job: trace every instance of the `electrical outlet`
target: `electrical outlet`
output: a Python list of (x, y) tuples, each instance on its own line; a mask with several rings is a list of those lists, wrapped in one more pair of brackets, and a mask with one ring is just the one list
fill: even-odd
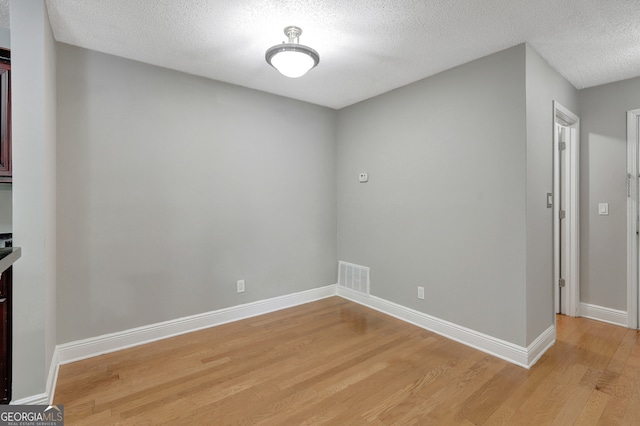
[(238, 280), (237, 283), (237, 293), (241, 293), (245, 292), (245, 281), (243, 280)]
[(417, 287), (418, 291), (418, 299), (423, 299), (423, 301), (425, 297), (424, 294), (424, 287), (419, 286)]

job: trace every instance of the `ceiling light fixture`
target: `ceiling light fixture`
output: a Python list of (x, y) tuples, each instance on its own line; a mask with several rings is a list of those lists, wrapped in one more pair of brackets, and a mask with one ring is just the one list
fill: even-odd
[(288, 42), (283, 42), (282, 44), (273, 46), (266, 51), (265, 58), (267, 62), (282, 74), (288, 77), (293, 78), (301, 77), (308, 71), (318, 65), (319, 61), (319, 55), (315, 50), (309, 47), (299, 44), (299, 37), (302, 33), (301, 28), (294, 26), (289, 26), (284, 28), (284, 33), (288, 38)]

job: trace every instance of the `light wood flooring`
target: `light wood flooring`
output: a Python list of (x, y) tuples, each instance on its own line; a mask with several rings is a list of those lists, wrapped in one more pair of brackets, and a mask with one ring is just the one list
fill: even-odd
[(61, 366), (55, 394), (55, 404), (65, 404), (66, 425), (134, 424), (213, 425), (317, 425), (414, 425), (571, 425), (575, 424), (640, 425), (640, 335), (637, 331), (581, 318), (558, 317), (558, 341), (530, 371), (338, 297), (334, 297), (277, 312), (204, 330)]

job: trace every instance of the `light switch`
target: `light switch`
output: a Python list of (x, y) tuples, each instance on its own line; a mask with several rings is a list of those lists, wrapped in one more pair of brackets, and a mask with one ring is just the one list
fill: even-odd
[(360, 173), (359, 176), (359, 182), (362, 183), (368, 182), (368, 174), (366, 173)]
[(608, 215), (608, 203), (599, 203), (598, 207), (598, 211), (599, 215)]

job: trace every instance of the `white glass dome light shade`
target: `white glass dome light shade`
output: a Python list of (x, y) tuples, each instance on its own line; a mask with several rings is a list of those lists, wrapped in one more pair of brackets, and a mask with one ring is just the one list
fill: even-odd
[(299, 44), (299, 37), (302, 33), (302, 29), (295, 26), (289, 26), (284, 28), (284, 33), (288, 38), (288, 42), (277, 45), (270, 48), (266, 51), (265, 58), (267, 62), (285, 76), (292, 78), (297, 78), (302, 76), (319, 63), (319, 55), (315, 50), (307, 46)]
[(319, 56), (313, 49), (297, 44), (284, 43), (281, 45), (275, 46), (269, 49), (266, 54), (266, 61), (275, 68), (282, 74), (287, 77), (296, 78), (303, 76), (311, 69), (319, 63)]

